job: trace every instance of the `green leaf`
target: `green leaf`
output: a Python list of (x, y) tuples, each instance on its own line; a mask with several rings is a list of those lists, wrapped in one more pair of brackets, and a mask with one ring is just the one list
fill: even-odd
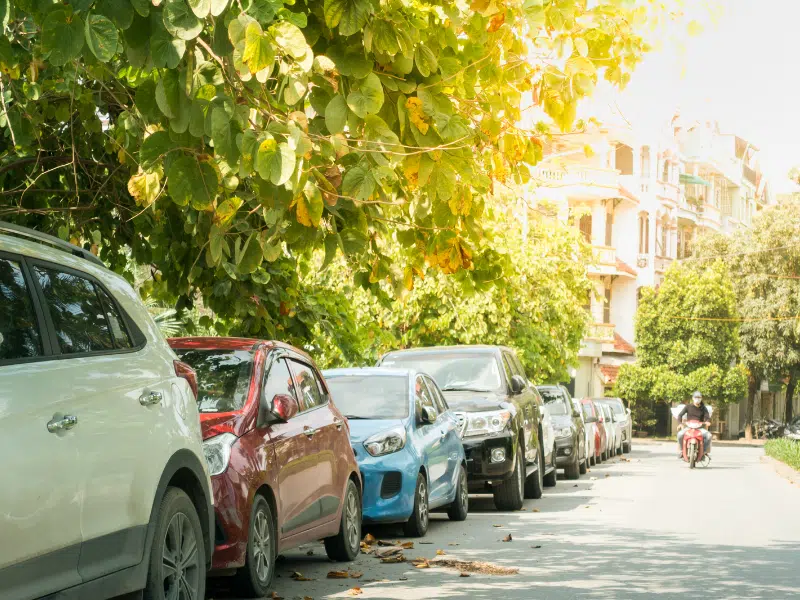
[(523, 10), (529, 27), (534, 30), (534, 32), (545, 25), (546, 17), (543, 4), (543, 0), (525, 0), (523, 4)]
[(347, 103), (342, 95), (336, 94), (331, 100), (326, 107), (324, 116), (327, 129), (332, 134), (342, 133), (347, 121)]
[(131, 0), (98, 0), (95, 6), (95, 12), (104, 16), (110, 20), (121, 30), (126, 30), (132, 25), (135, 14), (134, 7)]
[(196, 17), (200, 19), (204, 19), (210, 14), (211, 8), (212, 0), (187, 0), (190, 8)]
[(421, 43), (415, 50), (414, 60), (418, 70), (423, 77), (429, 77), (430, 75), (438, 70), (438, 63), (435, 55), (432, 50), (425, 45)]
[(180, 106), (180, 98), (182, 92), (177, 71), (169, 70), (163, 73), (156, 86), (156, 92), (155, 96), (157, 105), (163, 114), (170, 119), (178, 117)]
[(239, 176), (242, 178), (250, 176), (254, 168), (255, 159), (258, 151), (258, 138), (256, 133), (252, 129), (248, 129), (243, 132), (240, 143), (240, 153)]
[(306, 94), (308, 85), (305, 76), (300, 77), (293, 74), (288, 78), (284, 92), (284, 100), (289, 107), (300, 101)]
[(166, 0), (163, 11), (163, 22), (168, 32), (174, 36), (186, 41), (194, 40), (203, 30), (203, 23), (191, 10), (184, 0)]
[(264, 35), (260, 26), (257, 22), (251, 22), (246, 26), (245, 35), (244, 50), (242, 56), (242, 61), (249, 69), (253, 73), (257, 73), (262, 70), (267, 68), (271, 69), (275, 60), (275, 54), (270, 40), (268, 36)]
[(79, 15), (68, 16), (66, 10), (54, 10), (48, 14), (42, 25), (42, 48), (48, 56), (50, 63), (55, 66), (61, 66), (79, 57), (84, 44), (83, 21)]
[(454, 195), (456, 184), (456, 172), (448, 162), (440, 161), (435, 166), (431, 172), (428, 182), (428, 186), (432, 192), (434, 192), (439, 199), (447, 202)]
[(294, 171), (296, 164), (296, 155), (290, 146), (286, 142), (279, 144), (277, 160), (273, 161), (270, 180), (276, 185), (282, 185), (290, 179)]
[(574, 45), (576, 50), (580, 56), (584, 58), (588, 56), (588, 44), (584, 38), (576, 38), (574, 41)]
[(139, 153), (139, 157), (140, 165), (143, 170), (147, 171), (158, 165), (163, 157), (171, 150), (175, 148), (176, 144), (172, 140), (167, 132), (163, 131), (158, 131), (146, 137), (141, 146)]
[(228, 5), (229, 0), (211, 0), (211, 6), (210, 11), (211, 15), (215, 17), (220, 16), (224, 12)]
[(368, 201), (376, 189), (376, 182), (370, 170), (366, 167), (362, 165), (358, 165), (346, 171), (342, 185), (342, 194), (360, 201)]
[(116, 52), (119, 38), (117, 29), (111, 21), (105, 17), (100, 15), (89, 15), (85, 23), (85, 34), (86, 42), (92, 52), (99, 61), (103, 62), (107, 62), (113, 57)]
[(328, 55), (342, 75), (354, 77), (358, 79), (362, 79), (368, 75), (373, 70), (373, 62), (365, 57), (363, 48), (343, 50), (341, 47), (335, 46), (328, 50)]
[(268, 182), (271, 178), (272, 169), (274, 162), (279, 161), (278, 154), (278, 147), (277, 143), (273, 137), (269, 136), (259, 144), (255, 157), (255, 168), (261, 178)]
[(225, 109), (219, 106), (215, 106), (212, 111), (211, 116), (211, 137), (214, 143), (215, 154), (226, 159), (229, 164), (234, 164), (238, 158), (238, 148), (236, 147), (231, 128), (231, 122), (230, 117)]
[(376, 114), (381, 108), (384, 101), (383, 89), (379, 79), (375, 74), (370, 73), (367, 77), (358, 83), (347, 97), (347, 104), (351, 111), (359, 117), (363, 119), (367, 114)]
[(383, 19), (376, 19), (371, 23), (372, 47), (375, 51), (392, 56), (398, 53), (400, 49), (395, 24), (389, 22)]
[(224, 201), (216, 208), (215, 215), (215, 219), (220, 225), (224, 227), (230, 224), (233, 218), (243, 203), (242, 199), (238, 197), (233, 197)]
[(186, 42), (181, 39), (173, 37), (165, 28), (163, 21), (157, 13), (153, 13), (153, 21), (151, 25), (152, 32), (150, 40), (150, 51), (153, 61), (155, 67), (162, 68), (175, 69), (179, 64), (185, 53), (186, 47)]
[(254, 272), (260, 266), (263, 261), (263, 255), (262, 250), (257, 233), (252, 233), (248, 238), (238, 258), (237, 269), (240, 273), (249, 274)]
[(151, 3), (149, 0), (130, 0), (133, 7), (138, 14), (143, 17), (148, 17), (150, 13), (150, 9)]
[(269, 262), (273, 262), (281, 256), (282, 252), (282, 246), (278, 243), (276, 244), (270, 243), (265, 234), (261, 236), (262, 247), (264, 259)]
[(366, 115), (365, 120), (364, 136), (370, 143), (367, 147), (372, 151), (388, 152), (393, 153), (401, 152), (400, 140), (391, 128), (379, 117), (375, 115)]
[(219, 264), (223, 256), (223, 248), (225, 240), (222, 230), (216, 225), (212, 225), (210, 232), (210, 253), (214, 264)]
[(293, 58), (298, 59), (305, 57), (309, 49), (306, 39), (302, 31), (295, 25), (286, 21), (281, 21), (272, 27), (271, 30), (275, 38), (277, 45), (287, 54)]
[(361, 31), (366, 24), (369, 15), (371, 11), (369, 0), (325, 0), (323, 6), (325, 22), (328, 27), (332, 29), (339, 25), (339, 33), (343, 36), (349, 36)]
[(199, 162), (195, 156), (182, 156), (171, 163), (168, 172), (168, 191), (173, 201), (180, 206), (190, 205), (197, 210), (208, 210), (216, 197), (219, 184), (217, 174), (211, 165), (206, 162)]

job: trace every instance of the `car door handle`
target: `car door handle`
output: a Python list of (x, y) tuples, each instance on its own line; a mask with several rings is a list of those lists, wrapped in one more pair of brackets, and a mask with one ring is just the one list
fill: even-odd
[(344, 423), (343, 419), (338, 418), (334, 420), (334, 424), (337, 429), (337, 430), (341, 431), (344, 424)]
[(307, 426), (305, 426), (303, 432), (309, 439), (313, 438), (317, 431), (314, 429)]
[(142, 406), (149, 406), (159, 404), (163, 401), (163, 396), (161, 392), (154, 391), (150, 391), (145, 393), (140, 396), (139, 401)]
[(72, 429), (78, 422), (78, 417), (74, 415), (64, 415), (63, 417), (57, 418), (55, 417), (47, 423), (48, 432), (55, 433)]

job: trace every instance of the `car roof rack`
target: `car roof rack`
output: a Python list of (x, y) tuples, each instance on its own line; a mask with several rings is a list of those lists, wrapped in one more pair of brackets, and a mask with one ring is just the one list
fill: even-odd
[(105, 268), (105, 264), (96, 256), (90, 252), (82, 248), (53, 236), (28, 228), (5, 222), (0, 221), (0, 233), (6, 232), (17, 236), (27, 238), (45, 244), (73, 255), (87, 260)]

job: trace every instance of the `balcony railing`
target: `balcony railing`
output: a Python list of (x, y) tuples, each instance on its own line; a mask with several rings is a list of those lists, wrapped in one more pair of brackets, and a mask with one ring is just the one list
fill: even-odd
[(592, 341), (606, 343), (614, 343), (614, 333), (615, 327), (613, 324), (597, 323), (592, 323), (587, 326), (584, 338), (588, 341)]
[(660, 273), (664, 273), (673, 261), (672, 258), (656, 256), (654, 261), (654, 265), (655, 271)]
[(617, 264), (616, 259), (616, 250), (614, 247), (602, 246), (593, 246), (596, 259), (596, 264), (603, 266), (611, 266), (616, 267)]
[(537, 168), (536, 175), (546, 187), (549, 183), (554, 187), (558, 187), (570, 185), (593, 186), (616, 188), (618, 184), (618, 171), (611, 169), (573, 165), (563, 167)]

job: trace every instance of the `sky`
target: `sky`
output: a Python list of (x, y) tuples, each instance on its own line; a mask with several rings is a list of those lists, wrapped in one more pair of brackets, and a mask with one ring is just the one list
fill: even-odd
[(707, 19), (701, 35), (690, 37), (682, 28), (677, 43), (664, 43), (660, 49), (650, 54), (637, 68), (628, 87), (622, 92), (598, 89), (597, 101), (613, 103), (631, 123), (652, 122), (654, 117), (667, 123), (677, 107), (686, 118), (718, 121), (723, 132), (737, 134), (759, 148), (761, 166), (775, 192), (798, 190), (785, 176), (790, 168), (800, 164), (800, 21), (800, 0), (717, 0), (723, 11), (716, 24)]

